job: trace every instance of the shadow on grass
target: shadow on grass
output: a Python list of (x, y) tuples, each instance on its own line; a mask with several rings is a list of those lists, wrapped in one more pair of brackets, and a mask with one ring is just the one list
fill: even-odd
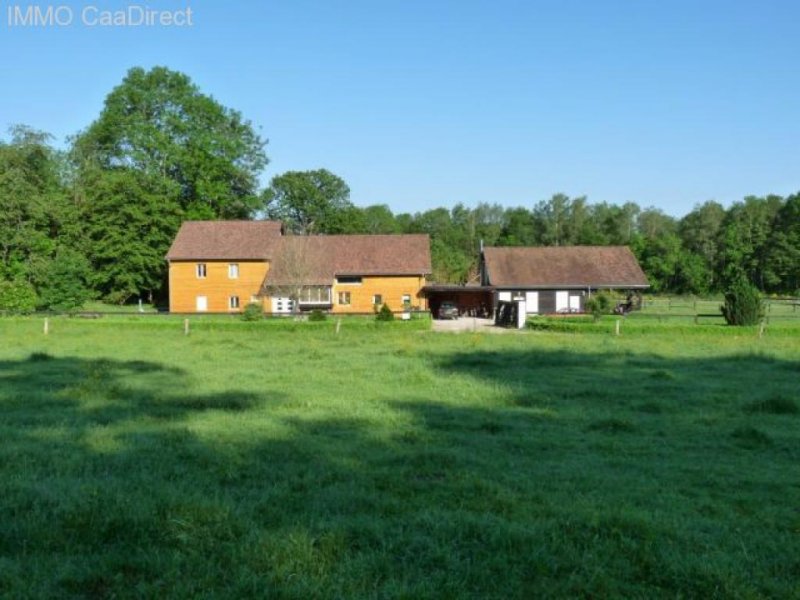
[[(370, 399), (387, 405), (386, 421), (266, 411), (282, 404), (290, 392), (187, 394), (189, 374), (154, 363), (55, 358), (44, 355), (0, 363), (0, 411), (6, 439), (0, 448), (0, 593), (11, 596), (146, 597), (369, 597), (726, 596), (787, 595), (800, 575), (797, 509), (785, 500), (797, 492), (797, 418), (791, 411), (753, 412), (753, 402), (796, 390), (797, 364), (763, 357), (736, 357), (694, 361), (625, 354), (478, 350), (437, 359), (436, 370), (498, 387), (498, 398), (481, 405), (399, 391), (396, 397)], [(219, 416), (212, 430), (192, 427), (194, 415)], [(368, 399), (355, 396), (353, 415)]]

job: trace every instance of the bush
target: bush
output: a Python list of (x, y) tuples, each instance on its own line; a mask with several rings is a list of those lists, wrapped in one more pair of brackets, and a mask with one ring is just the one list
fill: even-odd
[(14, 314), (29, 314), (34, 312), (39, 302), (36, 292), (32, 285), (25, 281), (0, 281), (0, 311), (8, 312)]
[(383, 305), (376, 315), (376, 321), (387, 322), (394, 320), (394, 315), (390, 308), (389, 308), (388, 304), (383, 304)]
[(764, 304), (761, 294), (757, 288), (745, 280), (740, 280), (732, 285), (726, 292), (724, 302), (721, 308), (722, 313), (728, 325), (743, 326), (756, 325), (764, 318)]
[(595, 321), (598, 321), (602, 315), (611, 313), (612, 303), (610, 296), (605, 292), (601, 292), (595, 294), (586, 300), (585, 309), (593, 316)]
[(316, 309), (309, 313), (308, 321), (313, 322), (323, 322), (327, 320), (327, 316), (322, 310)]
[(64, 250), (46, 264), (39, 274), (37, 286), (39, 290), (39, 304), (41, 308), (59, 311), (67, 311), (81, 307), (90, 299), (92, 294), (88, 284), (90, 273), (90, 264), (84, 256), (74, 251)]
[(262, 320), (264, 316), (262, 308), (260, 304), (253, 302), (248, 304), (247, 304), (242, 314), (242, 320), (252, 322)]

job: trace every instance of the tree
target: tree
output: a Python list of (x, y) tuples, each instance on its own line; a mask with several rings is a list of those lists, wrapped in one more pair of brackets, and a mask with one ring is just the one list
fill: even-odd
[(85, 199), (86, 210), (84, 214), (86, 241), (92, 271), (90, 282), (106, 301), (121, 304), (132, 298), (145, 296), (151, 302), (165, 284), (166, 265), (164, 257), (179, 226), (182, 213), (177, 203), (170, 200), (174, 192), (175, 183), (156, 177), (151, 178), (137, 171), (125, 169), (97, 170), (83, 175), (81, 194)]
[(401, 227), (395, 218), (390, 208), (386, 205), (373, 205), (362, 209), (365, 233), (372, 234), (392, 234), (401, 233)]
[(61, 178), (62, 158), (49, 144), (50, 135), (22, 126), (11, 127), (11, 139), (9, 143), (0, 142), (0, 279), (31, 279), (33, 267), (51, 259), (55, 251), (59, 237), (65, 237), (78, 219), (71, 213), (67, 194)]
[(292, 301), (292, 311), (296, 313), (299, 309), (299, 304), (305, 290), (319, 286), (310, 286), (308, 282), (317, 279), (317, 274), (324, 259), (316, 242), (316, 238), (309, 236), (294, 235), (290, 232), (282, 238), (273, 269), (268, 280), (270, 294), (277, 297), (287, 298)]
[[(720, 284), (713, 269), (718, 260), (720, 241), (720, 231), (725, 215), (725, 210), (718, 202), (710, 201), (696, 207), (691, 212), (679, 221), (679, 234), (686, 250), (696, 257), (695, 262), (701, 261), (708, 280), (705, 286), (706, 290), (718, 288)], [(695, 270), (699, 269), (696, 263)]]
[(499, 246), (532, 246), (538, 243), (535, 226), (532, 214), (524, 207), (511, 208), (506, 209), (504, 217), (504, 226), (498, 240)]
[(131, 69), (121, 84), (108, 95), (99, 118), (73, 140), (72, 157), (76, 172), (76, 192), (86, 229), (82, 244), (93, 269), (91, 283), (107, 301), (122, 302), (132, 297), (146, 295), (151, 298), (164, 288), (166, 267), (163, 259), (183, 219), (249, 218), (259, 209), (261, 200), (257, 194), (258, 176), (267, 162), (264, 150), (265, 143), (239, 113), (223, 106), (201, 92), (186, 75), (158, 67), (147, 71), (140, 68)]
[(769, 285), (775, 290), (793, 294), (800, 294), (800, 194), (796, 194), (787, 198), (784, 204), (777, 213), (767, 248), (765, 263), (766, 278)]
[(273, 178), (264, 194), (265, 205), (269, 216), (283, 221), (286, 226), (296, 234), (307, 235), (314, 233), (339, 233), (342, 226), (342, 216), (353, 207), (349, 199), (350, 189), (343, 180), (326, 169), (320, 169), (311, 171), (290, 171)]
[(46, 309), (61, 311), (71, 310), (82, 306), (91, 298), (92, 294), (89, 283), (91, 276), (91, 269), (88, 260), (79, 251), (66, 247), (62, 247), (57, 252), (53, 259), (47, 262), (34, 276), (39, 292), (39, 306)]
[(725, 294), (725, 301), (721, 309), (723, 316), (729, 325), (739, 326), (756, 325), (764, 316), (764, 306), (760, 292), (756, 287), (745, 279), (740, 279), (732, 284)]
[(569, 245), (567, 229), (572, 204), (572, 200), (566, 194), (554, 194), (550, 200), (540, 202), (534, 207), (533, 214), (539, 229), (541, 241), (544, 245), (552, 246)]
[(755, 284), (759, 289), (764, 290), (773, 282), (767, 273), (767, 259), (770, 250), (769, 242), (776, 218), (783, 204), (783, 199), (777, 196), (758, 197), (750, 196), (742, 202), (734, 204), (728, 211), (721, 227), (719, 262), (717, 269), (724, 282), (728, 287), (743, 278)]
[(115, 171), (121, 169), (135, 173), (169, 195), (164, 199), (179, 206), (184, 218), (249, 218), (261, 205), (257, 192), (258, 177), (268, 161), (264, 151), (265, 143), (240, 113), (225, 107), (201, 92), (188, 76), (162, 67), (157, 67), (147, 71), (141, 68), (131, 69), (123, 81), (107, 96), (101, 116), (73, 141), (73, 155), (83, 176), (87, 170)]

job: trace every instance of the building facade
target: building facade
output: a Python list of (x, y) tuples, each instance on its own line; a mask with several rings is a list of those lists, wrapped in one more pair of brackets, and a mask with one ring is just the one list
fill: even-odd
[(430, 271), (429, 238), (425, 235), (289, 236), (283, 234), (280, 223), (267, 221), (197, 221), (183, 223), (168, 254), (170, 311), (177, 313), (233, 313), (242, 311), (247, 304), (258, 303), (265, 313), (285, 314), (316, 309), (336, 313), (370, 313), (386, 303), (394, 312), (409, 309), (427, 310), (427, 303), (422, 291)]

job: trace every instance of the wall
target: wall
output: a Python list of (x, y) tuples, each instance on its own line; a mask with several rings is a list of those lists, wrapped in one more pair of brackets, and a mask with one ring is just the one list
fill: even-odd
[[(333, 313), (370, 313), (374, 311), (373, 296), (377, 294), (382, 295), (384, 303), (388, 305), (394, 312), (402, 311), (402, 296), (409, 293), (412, 297), (411, 305), (423, 309), (427, 308), (425, 299), (420, 292), (425, 284), (425, 277), (392, 276), (378, 277), (370, 277), (364, 276), (360, 284), (343, 284), (335, 283), (333, 287)], [(338, 305), (338, 292), (351, 292), (351, 304), (348, 306)]]
[[(573, 289), (565, 288), (561, 290), (538, 290), (538, 314), (557, 314), (556, 291), (569, 292), (569, 296), (579, 296), (579, 302), (578, 311), (582, 313), (585, 309), (585, 291), (582, 289)], [(500, 294), (505, 292), (510, 294), (510, 300), (518, 296), (525, 300), (525, 290), (498, 290), (496, 298), (500, 300)], [(537, 291), (534, 287), (526, 291)]]
[[(204, 296), (208, 298), (208, 312), (236, 312), (229, 309), (229, 296), (240, 296), (240, 312), (251, 301), (251, 297), (257, 295), (269, 270), (269, 261), (181, 261), (169, 263), (169, 272), (170, 311), (178, 313), (196, 313), (196, 296)], [(228, 278), (228, 265), (233, 263), (239, 264), (239, 278), (233, 279)], [(207, 278), (199, 279), (196, 275), (196, 266), (199, 262), (207, 265)]]

